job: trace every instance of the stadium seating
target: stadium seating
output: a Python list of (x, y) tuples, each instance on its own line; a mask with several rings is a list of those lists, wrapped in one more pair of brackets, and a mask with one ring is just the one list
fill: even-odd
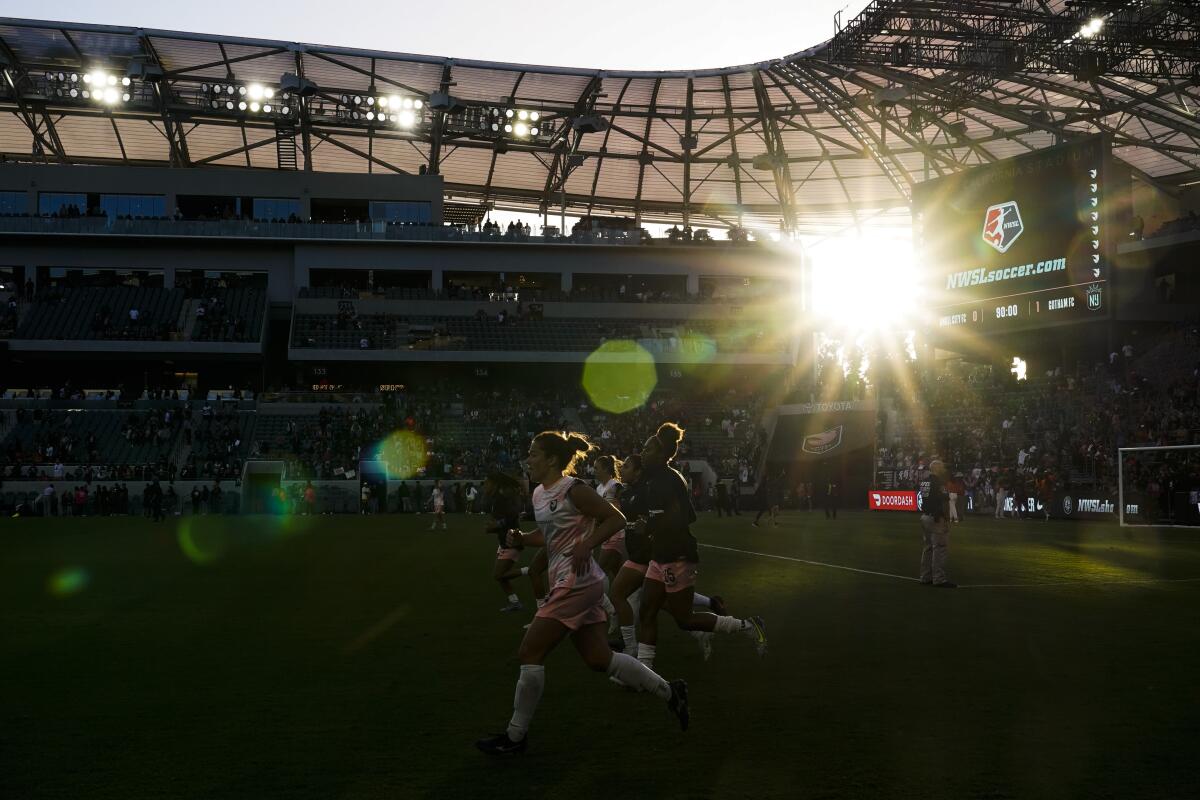
[[(104, 340), (109, 339), (164, 340), (179, 336), (179, 322), (185, 298), (183, 289), (165, 289), (125, 286), (114, 286), (101, 288), (71, 288), (43, 293), (27, 312), (14, 337), (20, 339), (71, 340)], [(137, 309), (137, 321), (131, 319), (130, 312)]]
[(763, 339), (759, 328), (714, 320), (652, 320), (605, 318), (507, 319), (502, 323), (493, 318), (433, 316), (298, 314), (294, 318), (292, 347), (303, 349), (378, 349), (389, 350), (412, 349), (488, 351), (554, 351), (591, 352), (610, 339), (660, 340), (664, 352), (688, 352), (690, 347), (700, 356), (709, 345), (691, 337), (703, 337), (715, 345), (717, 352), (784, 352), (785, 344), (782, 340)]
[[(188, 300), (189, 315), (193, 320), (190, 337), (191, 341), (230, 341), (243, 342), (261, 340), (266, 310), (266, 291), (251, 287), (206, 290), (204, 298)], [(197, 310), (202, 307), (206, 310), (203, 315), (198, 315)]]

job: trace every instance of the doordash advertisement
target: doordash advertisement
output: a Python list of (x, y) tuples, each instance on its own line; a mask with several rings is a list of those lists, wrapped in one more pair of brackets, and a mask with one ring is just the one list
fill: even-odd
[(914, 491), (880, 491), (873, 490), (868, 493), (870, 510), (889, 511), (908, 511), (915, 512), (920, 510), (920, 494)]

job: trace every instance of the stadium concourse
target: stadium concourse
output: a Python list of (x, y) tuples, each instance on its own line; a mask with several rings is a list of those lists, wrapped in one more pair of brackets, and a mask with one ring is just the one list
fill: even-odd
[(1196, 591), (1200, 590), (1200, 161), (1198, 20), (1194, 2), (873, 0), (830, 40), (785, 57), (723, 69), (647, 72), (530, 66), (163, 30), (0, 17), (0, 607), (5, 608), (0, 709), (0, 795), (7, 797), (728, 797), (1187, 797), (1198, 784)]

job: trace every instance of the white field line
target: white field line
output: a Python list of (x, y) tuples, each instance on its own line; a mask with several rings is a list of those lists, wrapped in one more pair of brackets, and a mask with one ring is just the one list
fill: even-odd
[(788, 561), (872, 575), (887, 577), (914, 582), (919, 582), (917, 578), (889, 573), (868, 570), (822, 562), (808, 560), (792, 557), (745, 550), (703, 543), (699, 543), (699, 546), (751, 555)]
[(409, 610), (407, 606), (402, 605), (393, 610), (351, 642), (343, 650), (343, 654), (349, 655), (357, 651), (384, 633), (402, 619)]
[[(995, 584), (960, 584), (959, 588), (969, 589), (990, 588), (1027, 588), (1069, 586), (1093, 586), (1110, 585), (1200, 582), (1200, 577), (1172, 579), (1161, 578), (1114, 580), (1087, 580), (1029, 583)], [(787, 556), (759, 552), (703, 543), (697, 543), (702, 547), (817, 566), (914, 582), (920, 582), (917, 578), (889, 573), (862, 569), (843, 565), (839, 565)]]

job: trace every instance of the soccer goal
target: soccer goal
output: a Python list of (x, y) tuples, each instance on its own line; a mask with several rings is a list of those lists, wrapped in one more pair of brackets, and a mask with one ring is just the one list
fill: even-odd
[(1121, 526), (1149, 526), (1200, 527), (1200, 445), (1177, 445), (1118, 448), (1118, 507)]

